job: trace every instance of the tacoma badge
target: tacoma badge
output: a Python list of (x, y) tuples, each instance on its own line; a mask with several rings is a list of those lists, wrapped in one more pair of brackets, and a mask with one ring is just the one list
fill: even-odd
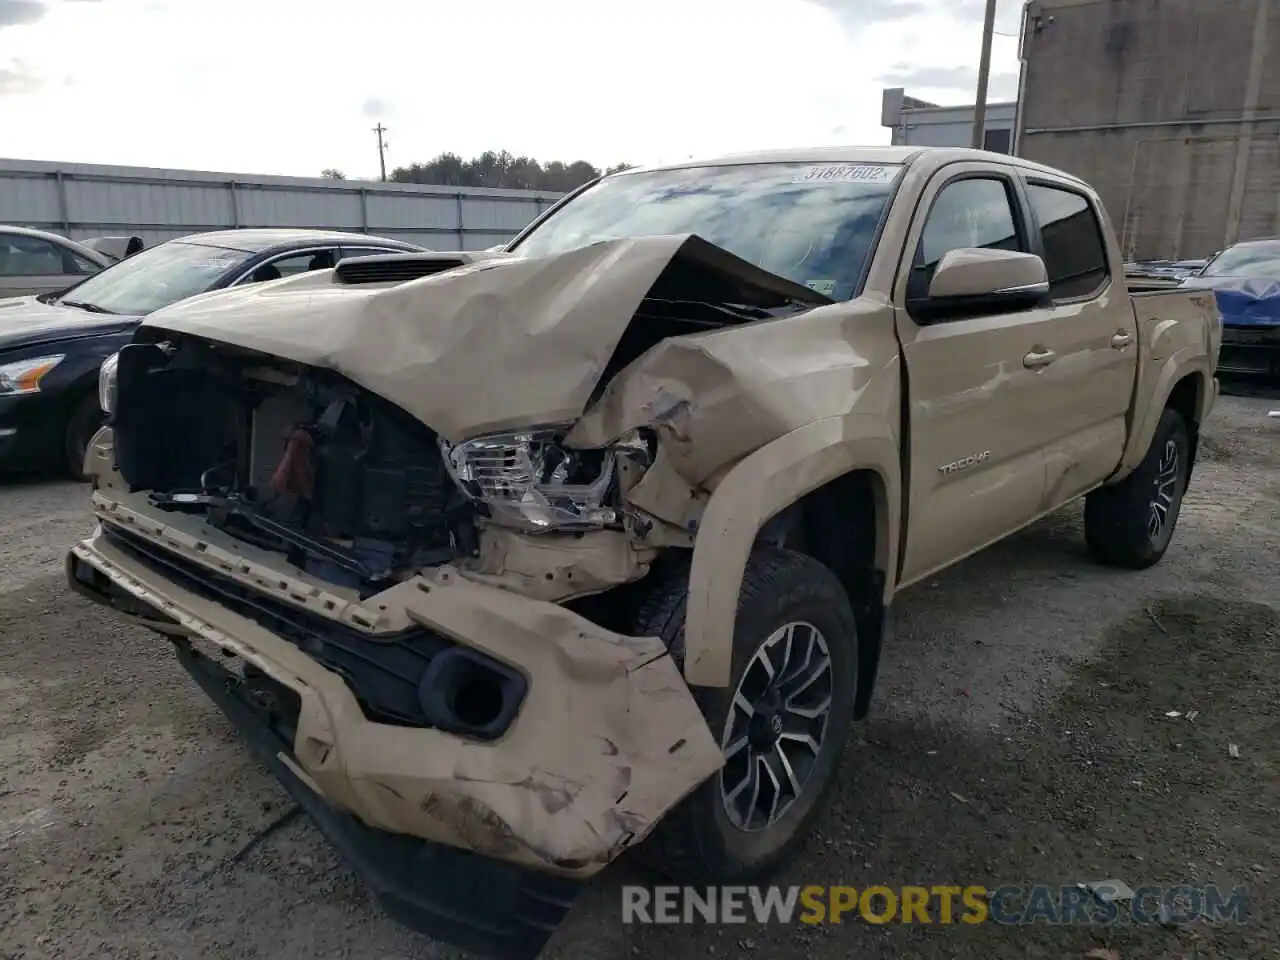
[(987, 450), (980, 453), (967, 456), (953, 462), (939, 466), (939, 471), (944, 474), (949, 474), (961, 471), (982, 463), (988, 460), (991, 455), (991, 451)]

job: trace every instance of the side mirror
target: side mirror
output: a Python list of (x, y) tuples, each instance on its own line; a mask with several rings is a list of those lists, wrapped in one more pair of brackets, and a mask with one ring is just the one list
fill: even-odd
[(117, 261), (125, 259), (141, 251), (145, 245), (141, 237), (135, 236), (109, 236), (92, 238), (82, 241), (83, 244)]
[(926, 297), (911, 304), (912, 312), (928, 321), (957, 316), (979, 315), (1028, 309), (1046, 302), (1050, 289), (1044, 260), (1034, 254), (985, 248), (967, 248), (948, 251), (937, 264)]

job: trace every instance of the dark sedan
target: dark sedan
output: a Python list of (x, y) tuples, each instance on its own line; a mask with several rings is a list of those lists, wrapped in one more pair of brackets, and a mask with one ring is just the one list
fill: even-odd
[(97, 391), (98, 371), (103, 360), (128, 342), (141, 319), (156, 310), (195, 295), (247, 283), (263, 282), (302, 272), (333, 267), (340, 259), (392, 252), (421, 251), (420, 247), (399, 241), (360, 234), (293, 229), (241, 229), (187, 236), (144, 250), (59, 293), (0, 300), (0, 470), (44, 468), (61, 464), (73, 475), (80, 477), (86, 444), (101, 422)]

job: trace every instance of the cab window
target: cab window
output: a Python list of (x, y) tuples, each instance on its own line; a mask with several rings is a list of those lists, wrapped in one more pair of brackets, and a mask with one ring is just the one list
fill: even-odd
[(1110, 271), (1101, 226), (1089, 200), (1079, 192), (1030, 182), (1027, 187), (1029, 204), (1040, 232), (1051, 297), (1055, 300), (1070, 300), (1094, 296), (1106, 285)]
[(913, 261), (908, 295), (912, 300), (925, 297), (937, 265), (948, 252), (959, 249), (982, 248), (1017, 251), (1026, 249), (1018, 232), (1009, 182), (999, 178), (974, 177), (952, 181), (939, 192), (929, 212)]

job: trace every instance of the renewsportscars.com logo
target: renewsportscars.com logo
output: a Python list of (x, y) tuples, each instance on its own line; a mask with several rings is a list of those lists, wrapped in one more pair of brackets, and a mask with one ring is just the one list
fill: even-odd
[(1089, 886), (1003, 885), (998, 887), (946, 885), (887, 887), (818, 886), (764, 887), (731, 886), (698, 888), (623, 886), (622, 891), (623, 922), (652, 924), (733, 923), (801, 923), (813, 925), (858, 919), (873, 924), (901, 923), (908, 924), (1099, 925), (1120, 923), (1182, 925), (1203, 921), (1245, 923), (1249, 901), (1245, 888), (1146, 885), (1133, 890), (1118, 880)]

